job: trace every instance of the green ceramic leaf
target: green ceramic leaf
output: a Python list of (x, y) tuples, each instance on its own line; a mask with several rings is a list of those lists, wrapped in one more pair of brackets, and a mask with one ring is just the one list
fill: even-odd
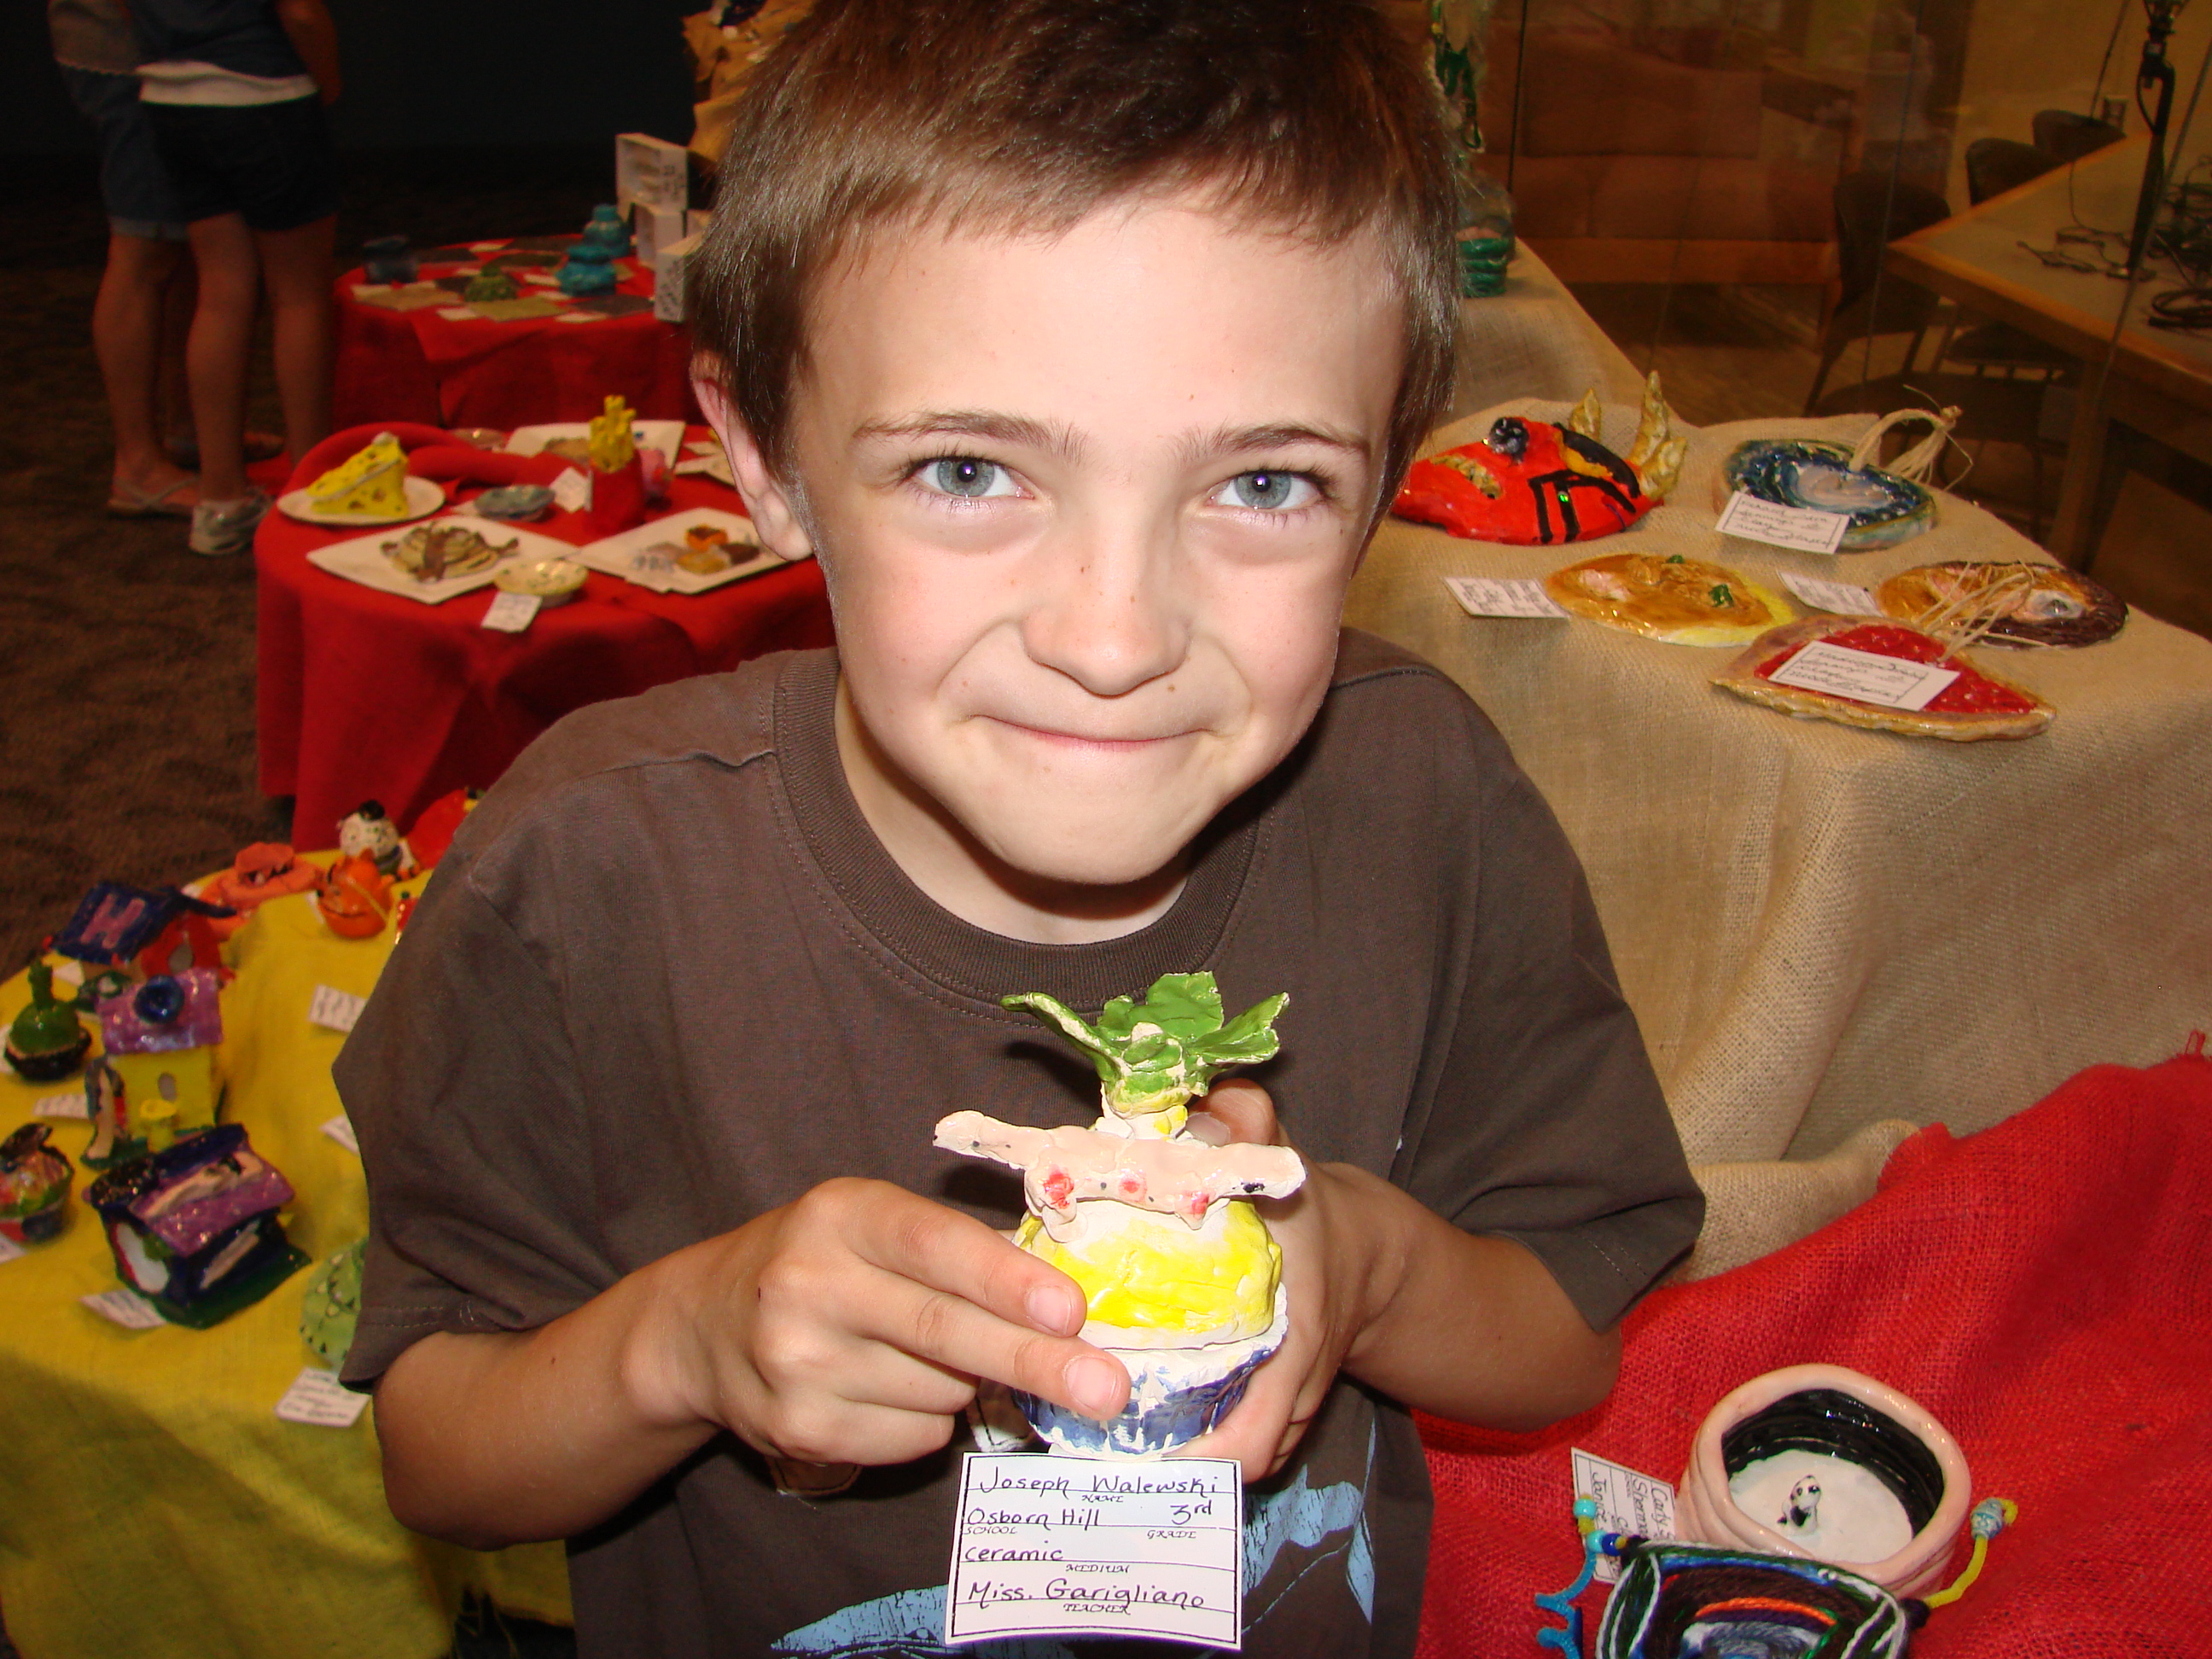
[(1060, 1002), (1040, 992), (1002, 998), (1003, 1006), (1026, 1010), (1042, 1018), (1091, 1055), (1110, 1106), (1159, 1110), (1204, 1092), (1215, 1075), (1230, 1066), (1262, 1061), (1277, 1053), (1280, 1043), (1271, 1025), (1288, 1001), (1283, 994), (1265, 1000), (1224, 1024), (1219, 991), (1211, 973), (1162, 975), (1139, 1004), (1123, 995), (1108, 1002), (1095, 1028)]

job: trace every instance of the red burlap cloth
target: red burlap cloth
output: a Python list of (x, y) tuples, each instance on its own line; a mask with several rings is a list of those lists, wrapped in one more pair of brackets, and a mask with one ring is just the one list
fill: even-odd
[[(1711, 1280), (1658, 1291), (1628, 1319), (1621, 1382), (1604, 1407), (1533, 1437), (1508, 1437), (1424, 1419), (1437, 1505), (1419, 1654), (1425, 1658), (1536, 1659), (1534, 1593), (1562, 1589), (1578, 1571), (1568, 1454), (1573, 1445), (1678, 1482), (1698, 1424), (1723, 1394), (1755, 1375), (1801, 1361), (1838, 1363), (1895, 1386), (1929, 1409), (1955, 1436), (1971, 1467), (1976, 1495), (2014, 1498), (2020, 1522), (1993, 1541), (1984, 1574), (1959, 1602), (1936, 1611), (1912, 1644), (1916, 1659), (2060, 1659), (2212, 1655), (2212, 1582), (2204, 1547), (2212, 1449), (2212, 1062), (2188, 1054), (2147, 1070), (2095, 1066), (2021, 1115), (1962, 1140), (1930, 1127), (1898, 1149), (1873, 1200), (1800, 1243)], [(1594, 1634), (1606, 1592), (1599, 1586), (1582, 1601)], [(1969, 1544), (1963, 1531), (1952, 1570), (1964, 1565)]]
[[(352, 291), (364, 274), (356, 268), (337, 283), (337, 350), (333, 388), (334, 422), (341, 428), (373, 422), (408, 421), (427, 425), (507, 429), (528, 423), (586, 419), (600, 412), (605, 395), (620, 392), (642, 418), (698, 419), (688, 384), (690, 347), (686, 331), (644, 313), (578, 323), (551, 317), (506, 322), (446, 319), (436, 307), (401, 313), (363, 302)], [(650, 296), (653, 284), (651, 272), (630, 260), (631, 275), (619, 285), (623, 293)], [(435, 264), (423, 268), (424, 278), (447, 275), (458, 267)], [(525, 283), (524, 298), (538, 286)]]
[[(460, 786), (488, 787), (536, 736), (572, 709), (699, 673), (724, 671), (752, 655), (830, 642), (828, 606), (819, 569), (811, 561), (696, 595), (658, 594), (596, 572), (577, 600), (541, 614), (519, 635), (483, 629), (489, 588), (429, 605), (337, 578), (307, 562), (313, 549), (365, 532), (307, 526), (271, 513), (256, 539), (259, 585), (258, 715), (259, 783), (264, 794), (296, 797), (292, 842), (305, 850), (334, 847), (338, 820), (368, 799), (378, 799), (403, 827), (428, 803)], [(422, 475), (475, 480), (453, 488), (466, 496), (481, 483), (543, 481), (562, 464), (460, 451), (437, 428), (386, 421), (334, 434), (294, 470), (295, 488), (389, 429), (398, 435)], [(690, 474), (672, 480), (671, 511), (703, 506), (742, 512), (733, 490)], [(594, 538), (581, 514), (559, 512), (526, 528), (578, 544)]]

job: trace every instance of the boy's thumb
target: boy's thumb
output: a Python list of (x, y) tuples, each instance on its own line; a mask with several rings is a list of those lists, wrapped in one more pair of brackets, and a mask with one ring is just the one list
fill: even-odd
[(1189, 1116), (1187, 1126), (1194, 1137), (1213, 1146), (1237, 1143), (1270, 1145), (1285, 1144), (1269, 1095), (1260, 1085), (1245, 1079), (1231, 1079), (1218, 1083)]

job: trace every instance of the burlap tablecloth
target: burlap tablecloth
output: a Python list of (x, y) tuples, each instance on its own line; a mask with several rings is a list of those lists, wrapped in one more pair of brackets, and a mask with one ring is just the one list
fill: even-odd
[[(1963, 1133), (2019, 1111), (2092, 1062), (2155, 1063), (2212, 1019), (2212, 643), (2136, 613), (2116, 641), (2078, 651), (1980, 650), (1988, 665), (2049, 697), (2059, 712), (2049, 732), (2026, 741), (1957, 744), (1791, 720), (1711, 685), (1733, 653), (1660, 644), (1585, 622), (1469, 619), (1443, 586), (1443, 575), (1537, 576), (1593, 553), (1638, 548), (1716, 560), (1773, 585), (1784, 569), (1870, 586), (1893, 571), (1937, 560), (2045, 557), (1990, 514), (1947, 496), (1934, 531), (1888, 551), (1823, 558), (1723, 538), (1715, 531), (1717, 468), (1736, 443), (1756, 434), (1857, 436), (1866, 418), (1726, 424), (1695, 432), (1676, 495), (1627, 535), (1581, 548), (1504, 548), (1389, 520), (1354, 586), (1346, 619), (1417, 651), (1449, 672), (1492, 715), (1557, 812), (1586, 866), (1620, 972), (1712, 1211), (1690, 1273), (1714, 1273), (1800, 1237), (1859, 1201), (1908, 1126), (1940, 1121)], [(1435, 447), (1469, 441), (1502, 412), (1561, 416), (1565, 405), (1524, 401), (1446, 426)], [(1635, 412), (1608, 405), (1606, 440), (1626, 452)]]
[(1454, 399), (1448, 418), (1455, 419), (1516, 398), (1577, 398), (1593, 386), (1607, 402), (1632, 403), (1641, 396), (1642, 375), (1536, 254), (1524, 245), (1516, 248), (1503, 295), (1462, 301), (1455, 350)]

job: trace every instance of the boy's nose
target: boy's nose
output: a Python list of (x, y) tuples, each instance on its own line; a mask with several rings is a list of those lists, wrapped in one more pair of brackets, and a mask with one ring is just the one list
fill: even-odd
[(1067, 676), (1094, 696), (1115, 698), (1179, 667), (1188, 641), (1188, 622), (1174, 592), (1173, 551), (1133, 537), (1117, 545), (1102, 546), (1096, 542), (1048, 552), (1023, 623), (1024, 643), (1033, 660)]

